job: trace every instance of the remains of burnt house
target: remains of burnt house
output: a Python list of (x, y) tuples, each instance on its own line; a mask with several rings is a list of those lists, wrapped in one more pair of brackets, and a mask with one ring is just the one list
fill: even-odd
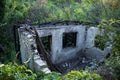
[(42, 24), (38, 26), (25, 24), (21, 24), (20, 28), (18, 28), (19, 38), (20, 44), (20, 48), (22, 61), (23, 63), (27, 61), (29, 61), (28, 62), (27, 66), (36, 71), (41, 70), (47, 73), (48, 73), (51, 71), (57, 71), (63, 73), (65, 73), (73, 69), (79, 69), (84, 68), (87, 66), (93, 66), (93, 64), (97, 63), (104, 60), (108, 53), (110, 53), (111, 47), (112, 46), (108, 46), (103, 49), (105, 50), (98, 49), (100, 48), (95, 47), (94, 41), (97, 34), (101, 35), (103, 34), (103, 30), (98, 29), (95, 25), (92, 24), (92, 25), (83, 24), (78, 22), (74, 22), (70, 21), (71, 22), (60, 22), (49, 24), (50, 23), (43, 25), (45, 24)]

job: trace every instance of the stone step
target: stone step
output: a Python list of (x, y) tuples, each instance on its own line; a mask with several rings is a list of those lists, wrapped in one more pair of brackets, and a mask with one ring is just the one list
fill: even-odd
[(51, 72), (48, 67), (45, 61), (44, 61), (39, 57), (41, 56), (35, 55), (34, 58), (34, 62), (35, 66), (34, 64), (35, 70), (35, 71), (39, 71), (40, 70), (46, 73), (50, 73)]
[(46, 63), (46, 62), (40, 59), (36, 60), (34, 60), (36, 61), (34, 62), (40, 66), (48, 65)]
[(46, 73), (50, 73), (51, 71), (47, 68), (43, 68), (45, 69), (40, 70)]

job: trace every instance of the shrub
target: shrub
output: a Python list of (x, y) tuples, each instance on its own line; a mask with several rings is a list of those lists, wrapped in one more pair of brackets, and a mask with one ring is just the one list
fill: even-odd
[(61, 80), (62, 79), (61, 74), (56, 72), (51, 72), (53, 73), (49, 73), (44, 76), (43, 80)]
[[(37, 80), (102, 80), (102, 77), (100, 75), (93, 72), (89, 72), (88, 70), (82, 70), (78, 71), (73, 71), (66, 73), (68, 74), (63, 75), (59, 73), (55, 72), (53, 72), (46, 74), (42, 72), (39, 72), (41, 73), (37, 75), (37, 77), (38, 75)], [(43, 76), (44, 76), (44, 77), (43, 78)]]
[(1, 65), (0, 70), (0, 80), (35, 80), (36, 76), (36, 74), (35, 74), (30, 70), (28, 69), (23, 65), (20, 66), (15, 63), (9, 63), (5, 65)]
[(112, 36), (112, 42), (111, 40), (112, 46), (112, 56), (111, 54), (109, 58), (105, 60), (105, 65), (108, 70), (109, 68), (113, 70), (110, 72), (113, 76), (114, 78), (119, 80), (120, 78), (120, 74), (119, 76), (120, 72), (120, 34), (119, 36), (120, 32), (120, 26), (119, 28), (120, 23), (120, 20), (116, 20), (112, 19), (110, 20), (104, 20), (100, 23), (99, 27), (103, 28), (108, 31), (106, 34), (107, 35)]
[(104, 50), (105, 46), (105, 44), (108, 40), (108, 37), (104, 35), (96, 35), (95, 40), (95, 46), (101, 49), (102, 50)]
[(79, 71), (72, 71), (68, 73), (64, 76), (64, 80), (102, 80), (101, 76), (100, 75), (93, 72), (90, 72), (86, 70), (81, 70)]
[(36, 74), (37, 76), (36, 80), (42, 80), (46, 74), (44, 72), (40, 71), (39, 70)]

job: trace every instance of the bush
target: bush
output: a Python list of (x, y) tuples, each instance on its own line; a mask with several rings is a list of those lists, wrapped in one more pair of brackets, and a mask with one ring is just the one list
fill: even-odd
[(86, 70), (84, 71), (85, 70), (81, 70), (79, 71), (72, 71), (68, 73), (64, 76), (64, 80), (102, 80), (101, 76), (100, 75), (93, 72), (90, 72)]
[[(102, 77), (100, 75), (93, 72), (89, 72), (88, 70), (81, 70), (79, 71), (71, 71), (64, 75), (61, 74), (56, 72), (53, 72), (46, 74), (42, 72), (41, 72), (37, 75), (37, 77), (38, 75), (37, 80), (102, 80)], [(44, 77), (43, 78), (43, 76), (44, 76)]]
[(35, 80), (36, 77), (36, 73), (35, 75), (31, 70), (27, 69), (24, 65), (20, 65), (22, 66), (15, 64), (17, 63), (9, 63), (5, 65), (0, 65), (0, 80)]
[[(68, 1), (61, 0), (63, 1), (57, 0), (43, 0), (44, 2), (44, 3), (39, 0), (37, 0), (35, 4), (28, 12), (28, 16), (27, 14), (26, 18), (31, 20), (33, 23), (37, 24), (51, 21), (56, 20), (71, 20), (75, 21), (73, 20), (77, 21), (75, 20), (82, 21), (87, 21), (88, 17), (87, 19), (88, 16), (86, 16), (87, 13), (85, 12), (89, 11), (89, 7), (92, 6), (88, 4), (90, 3), (88, 3), (84, 1), (83, 1), (80, 3), (74, 0), (66, 0)], [(43, 3), (42, 5), (38, 5), (42, 3)]]
[(62, 77), (60, 73), (52, 72), (53, 73), (49, 73), (44, 76), (43, 80), (61, 80), (62, 78)]
[(46, 74), (44, 72), (40, 71), (39, 70), (36, 74), (37, 76), (36, 80), (42, 80)]
[[(107, 30), (106, 36), (107, 35), (112, 36), (112, 40), (111, 43), (113, 47), (112, 48), (112, 53), (109, 58), (105, 60), (105, 66), (108, 70), (109, 68), (113, 70), (110, 72), (113, 76), (114, 78), (119, 80), (120, 78), (120, 74), (119, 76), (120, 72), (120, 29), (119, 24), (120, 26), (120, 20), (110, 19), (112, 20), (103, 20), (99, 26), (99, 27), (104, 29)], [(104, 37), (103, 41), (105, 39)]]
[(18, 0), (3, 0), (5, 1), (0, 1), (1, 5), (0, 6), (0, 13), (1, 11), (0, 16), (1, 21), (0, 24), (0, 31), (1, 29), (0, 34), (0, 43), (3, 47), (4, 49), (4, 53), (1, 53), (0, 51), (0, 62), (4, 63), (8, 63), (8, 62), (13, 60), (15, 53), (14, 43), (13, 43), (14, 41), (13, 32), (14, 34), (13, 30), (13, 26), (17, 24), (18, 25), (19, 25), (18, 22), (22, 22), (22, 19), (23, 21), (25, 15), (30, 7), (30, 1), (28, 1), (22, 0), (24, 1)]
[(101, 49), (101, 50), (105, 50), (103, 49), (107, 46), (105, 45), (108, 41), (108, 37), (104, 35), (96, 35), (95, 40), (95, 47), (97, 47)]

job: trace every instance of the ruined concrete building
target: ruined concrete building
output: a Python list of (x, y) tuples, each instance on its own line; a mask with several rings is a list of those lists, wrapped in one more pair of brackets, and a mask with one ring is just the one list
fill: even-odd
[[(33, 70), (37, 71), (41, 70), (47, 73), (51, 72), (52, 71), (57, 71), (63, 73), (65, 73), (71, 70), (72, 69), (79, 69), (84, 68), (87, 66), (92, 66), (93, 64), (94, 63), (102, 61), (109, 52), (110, 54), (111, 47), (109, 46), (104, 48), (104, 50), (100, 50), (99, 48), (95, 47), (94, 41), (97, 34), (102, 35), (102, 31), (94, 26), (93, 25), (89, 26), (85, 24), (83, 24), (72, 22), (68, 22), (63, 24), (59, 23), (47, 25), (33, 26), (26, 24), (22, 24), (18, 30), (20, 42), (20, 48), (22, 61), (23, 63), (27, 61), (29, 61), (28, 62), (27, 66), (31, 68)], [(39, 45), (40, 43), (40, 47)]]

